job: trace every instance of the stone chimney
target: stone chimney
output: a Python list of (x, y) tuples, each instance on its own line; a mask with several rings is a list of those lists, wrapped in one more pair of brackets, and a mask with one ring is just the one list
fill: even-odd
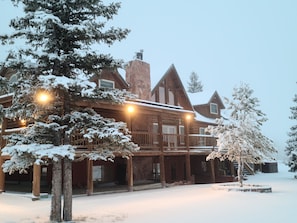
[(130, 86), (130, 91), (134, 94), (138, 95), (139, 99), (146, 100), (150, 100), (151, 98), (151, 90), (150, 69), (150, 65), (142, 60), (143, 58), (143, 51), (141, 50), (141, 51), (136, 53), (136, 59), (132, 61), (129, 62), (126, 67), (126, 80)]

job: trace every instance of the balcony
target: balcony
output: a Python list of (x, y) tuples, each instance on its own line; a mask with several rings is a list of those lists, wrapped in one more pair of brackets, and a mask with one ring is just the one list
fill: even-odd
[[(208, 135), (196, 134), (183, 135), (175, 134), (161, 134), (150, 133), (142, 131), (136, 131), (132, 133), (132, 141), (139, 145), (140, 149), (139, 153), (144, 152), (190, 152), (194, 153), (209, 152), (213, 150), (216, 146), (216, 139), (212, 136)], [(75, 146), (79, 150), (90, 150), (96, 145), (100, 145), (101, 141), (97, 140), (92, 142), (88, 142), (88, 140), (83, 138), (78, 134), (71, 136), (70, 143)]]

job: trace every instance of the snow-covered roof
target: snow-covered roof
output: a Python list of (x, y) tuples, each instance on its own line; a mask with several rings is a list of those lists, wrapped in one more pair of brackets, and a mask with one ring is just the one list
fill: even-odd
[(215, 120), (217, 119), (206, 117), (202, 115), (196, 111), (195, 112), (195, 120), (197, 121), (209, 123), (214, 124), (216, 124)]
[(209, 102), (213, 95), (216, 91), (217, 90), (207, 89), (203, 89), (203, 91), (202, 92), (194, 93), (187, 93), (189, 98), (192, 105), (198, 105), (207, 104)]
[(149, 101), (145, 100), (136, 99), (132, 101), (126, 101), (125, 103), (129, 104), (133, 104), (148, 107), (162, 109), (170, 110), (175, 111), (190, 113), (192, 113), (194, 112), (190, 110), (186, 110), (182, 108), (184, 107), (160, 103), (158, 102)]

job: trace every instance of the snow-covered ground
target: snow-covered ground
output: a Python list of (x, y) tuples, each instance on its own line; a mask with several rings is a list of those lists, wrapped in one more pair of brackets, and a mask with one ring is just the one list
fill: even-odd
[[(107, 223), (112, 222), (129, 223), (176, 222), (181, 223), (202, 222), (206, 223), (213, 222), (226, 222), (230, 223), (237, 222), (245, 223), (258, 222), (280, 223), (281, 222), (295, 222), (296, 217), (297, 197), (297, 181), (283, 164), (279, 163), (279, 173), (259, 174), (249, 177), (247, 183), (252, 183), (263, 184), (272, 186), (273, 193), (239, 192), (230, 192), (213, 189), (211, 184), (205, 185), (198, 185), (178, 186), (167, 188), (142, 191), (90, 196), (82, 196), (73, 198), (73, 217), (75, 222)], [(2, 193), (0, 196), (0, 223), (44, 223), (49, 222), (50, 203), (50, 199), (42, 199), (39, 201), (33, 201), (27, 196), (18, 194)]]

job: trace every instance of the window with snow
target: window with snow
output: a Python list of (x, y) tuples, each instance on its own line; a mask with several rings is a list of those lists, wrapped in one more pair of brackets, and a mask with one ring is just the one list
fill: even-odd
[(218, 105), (215, 103), (210, 103), (210, 113), (213, 114), (218, 114)]
[(103, 79), (100, 79), (99, 82), (99, 86), (100, 88), (113, 89), (114, 87), (114, 81), (107, 80)]

